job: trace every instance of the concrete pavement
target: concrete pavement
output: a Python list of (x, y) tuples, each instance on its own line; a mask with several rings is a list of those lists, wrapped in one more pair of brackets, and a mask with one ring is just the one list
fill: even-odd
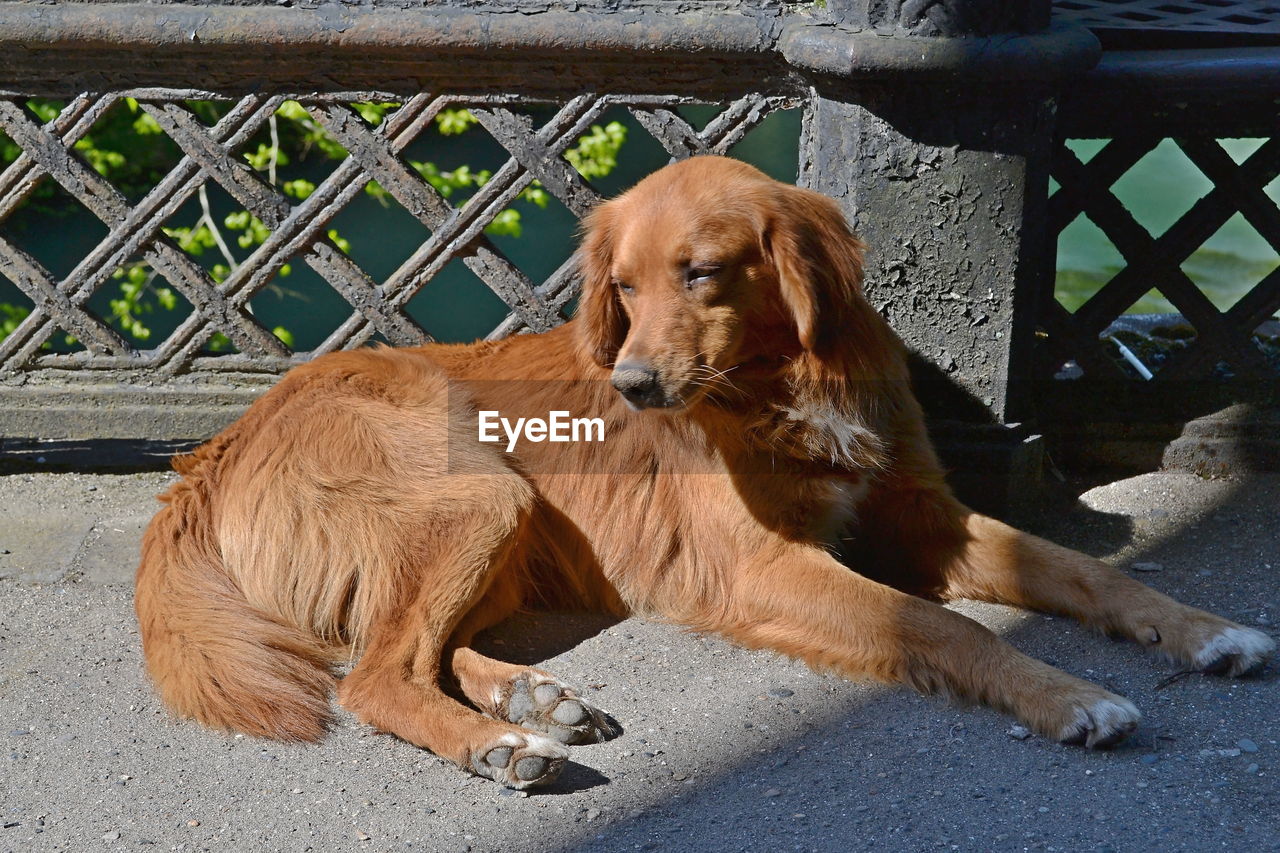
[[(610, 743), (574, 748), (574, 762), (553, 789), (526, 797), (463, 774), (431, 755), (342, 718), (328, 740), (315, 746), (289, 746), (209, 732), (167, 716), (144, 678), (132, 610), (131, 581), (140, 535), (168, 475), (13, 474), (0, 481), (0, 851), (89, 850), (473, 851), (788, 850), (1278, 850), (1280, 840), (1280, 695), (1274, 663), (1260, 678), (1232, 681), (1196, 675), (1156, 688), (1175, 668), (1062, 620), (992, 606), (960, 605), (1027, 652), (1130, 697), (1146, 714), (1140, 731), (1116, 751), (1094, 753), (1010, 734), (1010, 720), (986, 709), (961, 709), (899, 689), (854, 685), (769, 654), (745, 651), (662, 624), (562, 615), (522, 616), (486, 637), (489, 653), (512, 660), (539, 661), (614, 714), (626, 731)], [(1074, 508), (1045, 514), (1038, 531), (1122, 565), (1162, 591), (1276, 635), (1280, 611), (1280, 476), (1211, 481), (1173, 472), (1138, 477), (1090, 490)]]

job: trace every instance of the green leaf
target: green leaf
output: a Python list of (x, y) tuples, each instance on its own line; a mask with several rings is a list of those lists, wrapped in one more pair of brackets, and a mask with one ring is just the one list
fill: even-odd
[(276, 115), (294, 121), (302, 122), (311, 120), (310, 115), (300, 103), (295, 100), (286, 100), (276, 109)]
[(0, 303), (0, 340), (6, 338), (15, 331), (18, 326), (30, 313), (30, 309), (24, 306), (7, 303)]
[(282, 188), (285, 193), (300, 200), (304, 200), (314, 193), (317, 184), (305, 179), (295, 179), (283, 183)]
[(534, 181), (522, 191), (517, 198), (533, 204), (540, 208), (546, 209), (550, 199), (549, 195), (538, 181)]
[(457, 135), (463, 133), (470, 127), (478, 122), (477, 118), (466, 109), (447, 109), (440, 112), (435, 119), (438, 131), (443, 135)]
[(259, 143), (257, 150), (250, 152), (244, 152), (243, 157), (255, 171), (268, 171), (273, 157), (277, 166), (284, 166), (290, 164), (290, 159), (286, 153), (276, 146), (272, 146), (266, 143)]
[(32, 99), (27, 102), (27, 106), (41, 121), (46, 123), (56, 118), (64, 106), (61, 102), (43, 99)]
[(154, 118), (148, 113), (143, 112), (136, 117), (131, 126), (134, 132), (140, 136), (155, 135), (163, 134), (163, 130)]
[(398, 102), (381, 102), (375, 103), (361, 102), (352, 104), (353, 108), (358, 112), (365, 121), (374, 126), (380, 125), (388, 113), (400, 106)]
[(579, 138), (575, 146), (565, 151), (565, 158), (584, 178), (604, 177), (613, 171), (617, 164), (617, 153), (626, 141), (627, 128), (619, 122), (613, 121), (603, 127), (594, 124), (590, 131)]
[(224, 220), (224, 225), (228, 228), (234, 230), (242, 230), (249, 226), (251, 216), (248, 211), (240, 210), (227, 214)]
[(515, 237), (520, 237), (522, 232), (521, 216), (519, 211), (509, 208), (500, 212), (485, 229), (486, 234)]
[(326, 234), (332, 242), (345, 254), (350, 254), (350, 243), (346, 239), (342, 237), (336, 229), (329, 229)]

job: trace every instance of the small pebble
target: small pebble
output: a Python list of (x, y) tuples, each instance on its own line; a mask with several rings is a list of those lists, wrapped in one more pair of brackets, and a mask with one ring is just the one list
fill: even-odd
[(1165, 568), (1161, 563), (1148, 561), (1136, 562), (1132, 564), (1132, 569), (1139, 572), (1157, 572), (1161, 571)]
[(120, 836), (119, 831), (109, 831), (102, 836), (103, 841), (112, 841), (119, 840)]
[(1147, 754), (1142, 756), (1141, 761), (1145, 764), (1156, 764), (1159, 760), (1159, 756), (1155, 754)]
[(599, 809), (593, 808), (588, 809), (585, 816), (587, 821), (593, 821), (600, 817), (601, 813)]
[(780, 688), (774, 688), (769, 691), (769, 694), (775, 697), (783, 698), (787, 698), (794, 695), (794, 691), (784, 688), (778, 687)]
[(195, 819), (187, 820), (187, 825), (190, 827), (196, 827), (200, 825), (200, 821)]
[(1037, 808), (1037, 812), (1042, 814), (1050, 812), (1049, 811), (1048, 807), (1041, 806)]
[(1252, 774), (1257, 773), (1259, 769), (1259, 765), (1256, 763), (1250, 763), (1245, 769), (1246, 774)]
[(1247, 738), (1243, 738), (1237, 741), (1237, 745), (1242, 752), (1251, 753), (1255, 753), (1258, 751), (1258, 747), (1256, 743), (1250, 739)]
[(680, 772), (676, 772), (672, 774), (673, 780), (678, 781), (683, 781), (688, 778), (687, 774)]
[(361, 841), (365, 841), (372, 840), (370, 836), (363, 832), (358, 832), (356, 837)]
[(779, 796), (782, 794), (782, 790), (775, 788), (768, 788), (763, 792), (762, 796), (766, 798), (771, 798)]
[(502, 788), (499, 793), (499, 795), (504, 797), (527, 798), (529, 794), (525, 791), (506, 788)]
[(1020, 741), (1028, 739), (1031, 735), (1030, 730), (1023, 726), (1014, 723), (1007, 731), (1006, 734), (1011, 737)]

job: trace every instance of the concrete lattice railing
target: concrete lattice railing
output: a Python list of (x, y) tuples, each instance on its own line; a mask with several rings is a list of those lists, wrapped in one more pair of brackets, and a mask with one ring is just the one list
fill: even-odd
[[(484, 234), (485, 227), (535, 181), (579, 218), (600, 199), (562, 154), (608, 110), (622, 108), (674, 158), (728, 151), (771, 112), (801, 108), (800, 181), (837, 199), (872, 248), (868, 291), (900, 333), (922, 356), (922, 392), (962, 426), (939, 431), (945, 444), (975, 452), (1015, 484), (1038, 469), (1038, 444), (1024, 425), (1034, 414), (1034, 380), (1045, 371), (1036, 329), (1050, 337), (1052, 360), (1074, 358), (1100, 379), (1110, 367), (1089, 336), (1125, 307), (1117, 297), (1087, 313), (1090, 330), (1053, 310), (1049, 233), (1071, 204), (1096, 207), (1087, 183), (1096, 161), (1076, 170), (1055, 141), (1057, 111), (1081, 127), (1098, 122), (1087, 88), (1102, 80), (1116, 92), (1159, 73), (1130, 55), (1102, 61), (1098, 40), (1083, 27), (1050, 22), (1050, 4), (971, 0), (924, 4), (730, 2), (406, 3), (0, 3), (0, 130), (23, 151), (0, 176), (0, 274), (20, 288), (33, 309), (0, 344), (0, 430), (10, 452), (24, 446), (43, 454), (53, 442), (188, 441), (208, 436), (242, 409), (273, 377), (301, 359), (378, 340), (412, 345), (430, 337), (403, 308), (449, 262), (460, 259), (510, 310), (492, 337), (561, 323), (578, 289), (572, 257), (544, 280), (532, 280)], [(129, 98), (181, 149), (181, 161), (137, 199), (127, 196), (77, 157), (75, 145), (104, 113)], [(443, 109), (467, 108), (509, 157), (467, 204), (457, 208), (405, 163), (405, 152)], [(289, 99), (350, 153), (303, 201), (289, 197), (243, 161), (239, 151)], [(373, 180), (431, 233), (391, 276), (376, 280), (336, 246), (326, 227)], [(230, 276), (218, 281), (162, 228), (205, 185), (216, 186), (265, 225), (270, 234)], [(51, 182), (102, 221), (108, 233), (64, 275), (54, 275), (5, 234), (4, 223), (39, 185)], [(351, 308), (350, 316), (316, 347), (296, 353), (253, 315), (248, 303), (290, 263), (309, 265)], [(143, 257), (192, 307), (167, 338), (145, 349), (89, 309), (90, 299), (133, 257)], [(1211, 348), (1235, 348), (1234, 330), (1275, 309), (1274, 287), (1250, 301), (1247, 317), (1193, 316)], [(1234, 174), (1219, 163), (1222, 180), (1257, 184), (1280, 162), (1269, 148)], [(373, 100), (401, 105), (374, 127), (350, 105)], [(41, 122), (24, 107), (31, 97), (64, 99), (60, 114)], [(716, 104), (718, 115), (699, 128), (677, 110), (689, 104)], [(192, 112), (192, 99), (226, 104), (212, 127)], [(1051, 167), (1067, 192), (1053, 209), (1045, 204)], [(76, 340), (75, 352), (51, 352), (43, 345), (60, 332)], [(1153, 123), (1168, 119), (1169, 106), (1156, 97), (1148, 104)], [(224, 353), (206, 347), (215, 332), (230, 341)], [(1174, 81), (1167, 91), (1185, 98), (1187, 86)], [(1266, 69), (1274, 56), (1252, 57)]]

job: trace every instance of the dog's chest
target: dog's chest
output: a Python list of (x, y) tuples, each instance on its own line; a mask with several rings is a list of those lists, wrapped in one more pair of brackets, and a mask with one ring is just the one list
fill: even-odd
[(847, 476), (814, 478), (807, 485), (809, 532), (816, 540), (825, 544), (835, 545), (848, 530), (856, 519), (858, 506), (866, 495), (869, 488), (868, 477)]

